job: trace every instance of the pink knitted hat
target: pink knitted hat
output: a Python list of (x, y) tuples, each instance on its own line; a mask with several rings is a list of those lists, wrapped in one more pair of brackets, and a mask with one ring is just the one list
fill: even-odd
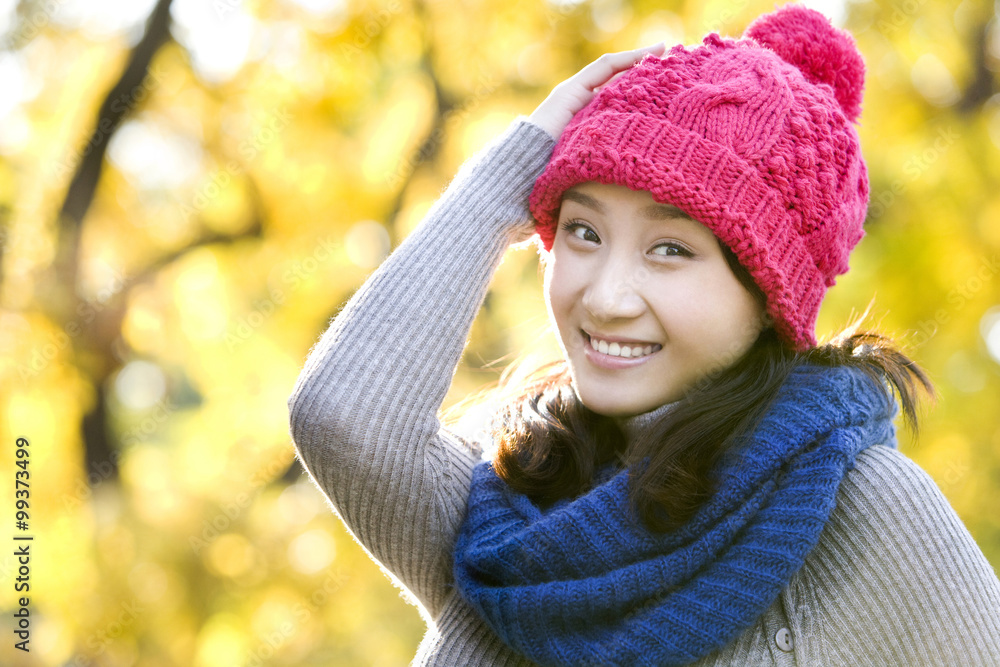
[(529, 205), (545, 250), (551, 250), (563, 193), (575, 184), (592, 181), (649, 191), (657, 202), (675, 205), (711, 229), (737, 256), (767, 297), (767, 310), (781, 339), (799, 352), (816, 345), (814, 327), (822, 298), (836, 276), (847, 272), (849, 252), (862, 239), (869, 194), (868, 176), (853, 123), (859, 118), (865, 66), (851, 35), (834, 27), (821, 13), (792, 3), (753, 21), (740, 40), (724, 39), (712, 32), (690, 51), (678, 44), (660, 58), (650, 53), (605, 87), (567, 124), (530, 196)]

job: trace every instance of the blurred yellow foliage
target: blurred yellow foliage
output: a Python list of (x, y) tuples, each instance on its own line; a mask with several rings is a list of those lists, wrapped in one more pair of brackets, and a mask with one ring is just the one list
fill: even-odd
[[(144, 29), (144, 18), (121, 2), (97, 3), (72, 15), (56, 3), (22, 2), (5, 26), (9, 46), (0, 53), (0, 251), (0, 440), (8, 454), (0, 464), (5, 525), (14, 526), (14, 440), (31, 441), (31, 653), (15, 650), (9, 629), (0, 643), (0, 664), (34, 666), (406, 665), (425, 631), (420, 614), (354, 540), (294, 459), (285, 404), (309, 349), (353, 291), (422, 218), (466, 158), (545, 98), (551, 88), (600, 55), (656, 42), (695, 44), (711, 29), (733, 37), (774, 3), (756, 0), (646, 2), (642, 0), (429, 2), (362, 0), (350, 3), (291, 0), (198, 3), (174, 1), (171, 39), (156, 49), (141, 85), (108, 99)], [(902, 434), (899, 446), (934, 477), (995, 567), (1000, 561), (1000, 431), (1000, 266), (1000, 108), (997, 39), (978, 41), (996, 9), (990, 2), (870, 2), (822, 4), (856, 38), (868, 66), (860, 134), (873, 188), (867, 235), (823, 305), (817, 333), (836, 331), (874, 298), (871, 323), (896, 336), (932, 376), (941, 398), (924, 416), (919, 441)], [(493, 382), (514, 354), (555, 354), (533, 251), (510, 251), (497, 273), (444, 407)], [(108, 142), (95, 190), (75, 237), (59, 212), (95, 137)], [(12, 549), (1, 550), (5, 617), (18, 606)], [(101, 109), (124, 111), (120, 126), (101, 126)]]

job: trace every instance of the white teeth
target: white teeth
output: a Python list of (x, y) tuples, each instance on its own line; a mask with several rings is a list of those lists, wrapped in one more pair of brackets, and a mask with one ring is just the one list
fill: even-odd
[(637, 346), (622, 345), (616, 342), (609, 343), (605, 341), (590, 336), (590, 343), (592, 348), (604, 354), (626, 358), (635, 358), (651, 354), (658, 347), (654, 345), (647, 345), (643, 347)]

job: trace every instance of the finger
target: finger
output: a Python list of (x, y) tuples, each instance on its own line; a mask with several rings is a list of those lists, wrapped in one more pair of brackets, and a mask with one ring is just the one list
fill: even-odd
[(580, 71), (580, 83), (590, 89), (596, 88), (608, 83), (611, 79), (629, 68), (648, 53), (662, 52), (665, 48), (665, 42), (662, 41), (653, 45), (627, 51), (604, 54)]
[(616, 80), (618, 78), (624, 75), (628, 71), (627, 69), (618, 72), (609, 79), (600, 85), (594, 88), (594, 92), (597, 92), (606, 87)]

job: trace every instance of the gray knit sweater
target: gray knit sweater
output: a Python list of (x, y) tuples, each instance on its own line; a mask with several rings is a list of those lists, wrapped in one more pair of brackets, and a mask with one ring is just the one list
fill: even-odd
[[(554, 139), (521, 115), (501, 135), (466, 162), (421, 223), (356, 292), (311, 352), (289, 401), (291, 431), (300, 459), (358, 542), (409, 592), (429, 626), (413, 665), (531, 665), (505, 646), (457, 593), (451, 573), (453, 544), (465, 510), (472, 466), (481, 458), (481, 447), (442, 427), (437, 416), (492, 276), (513, 238), (530, 223), (526, 199), (553, 150)], [(762, 617), (732, 643), (695, 664), (702, 665), (889, 665), (897, 666), (1000, 665), (1000, 580), (931, 476), (895, 448), (877, 444), (862, 453), (841, 484), (836, 506), (815, 550)], [(645, 428), (665, 407), (621, 421), (629, 438)]]

